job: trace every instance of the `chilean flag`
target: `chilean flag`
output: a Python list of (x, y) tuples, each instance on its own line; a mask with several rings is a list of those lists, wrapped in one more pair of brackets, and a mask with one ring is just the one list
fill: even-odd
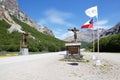
[(81, 28), (93, 28), (93, 19), (90, 20), (86, 22), (86, 23), (81, 26)]

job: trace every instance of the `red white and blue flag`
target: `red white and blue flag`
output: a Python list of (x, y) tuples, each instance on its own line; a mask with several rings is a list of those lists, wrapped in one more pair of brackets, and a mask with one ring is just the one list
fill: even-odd
[(93, 28), (93, 19), (90, 20), (86, 22), (86, 23), (81, 26), (81, 28)]

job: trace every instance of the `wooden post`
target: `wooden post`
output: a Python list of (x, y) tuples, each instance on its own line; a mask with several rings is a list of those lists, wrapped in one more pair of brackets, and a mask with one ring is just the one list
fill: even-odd
[(28, 53), (27, 40), (27, 36), (30, 34), (28, 33), (22, 33), (22, 41), (21, 46), (20, 55), (28, 55), (30, 53)]
[(23, 33), (22, 36), (22, 48), (27, 48), (27, 39), (28, 33)]

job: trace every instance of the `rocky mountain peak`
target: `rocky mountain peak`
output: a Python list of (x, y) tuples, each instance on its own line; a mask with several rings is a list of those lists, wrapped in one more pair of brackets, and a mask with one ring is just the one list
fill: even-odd
[(100, 36), (103, 37), (109, 36), (115, 34), (116, 34), (120, 32), (120, 21), (118, 24), (111, 28), (103, 32)]
[(0, 6), (1, 4), (4, 9), (5, 7), (5, 11), (6, 10), (10, 13), (14, 13), (15, 15), (16, 11), (17, 13), (19, 9), (18, 4), (16, 0), (0, 0)]
[(13, 21), (10, 15), (13, 15), (18, 19), (25, 23), (26, 23), (40, 32), (44, 33), (45, 34), (52, 36), (54, 36), (53, 32), (49, 29), (47, 27), (47, 30), (45, 29), (46, 27), (44, 29), (43, 25), (41, 28), (41, 25), (39, 25), (33, 20), (28, 17), (24, 12), (19, 9), (17, 0), (0, 0), (0, 19), (2, 19), (7, 20), (5, 21), (12, 25), (13, 24), (15, 24), (14, 19)]

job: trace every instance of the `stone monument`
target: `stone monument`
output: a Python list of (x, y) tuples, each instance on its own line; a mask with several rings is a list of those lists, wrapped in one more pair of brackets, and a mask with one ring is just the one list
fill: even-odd
[[(67, 43), (65, 44), (67, 52), (66, 55), (67, 53), (66, 58), (71, 58), (69, 57), (75, 58), (79, 58), (80, 59), (81, 58), (80, 53), (80, 47), (81, 43), (78, 43), (77, 40), (77, 33), (79, 30), (74, 27), (74, 29), (68, 29), (68, 31), (72, 31), (74, 34), (74, 41), (70, 43)], [(73, 55), (77, 54), (79, 56), (76, 57)]]
[(20, 51), (20, 55), (28, 55), (29, 54), (27, 44), (27, 35), (28, 37), (29, 33), (22, 33), (22, 42), (19, 44), (21, 44), (20, 48), (21, 47)]

